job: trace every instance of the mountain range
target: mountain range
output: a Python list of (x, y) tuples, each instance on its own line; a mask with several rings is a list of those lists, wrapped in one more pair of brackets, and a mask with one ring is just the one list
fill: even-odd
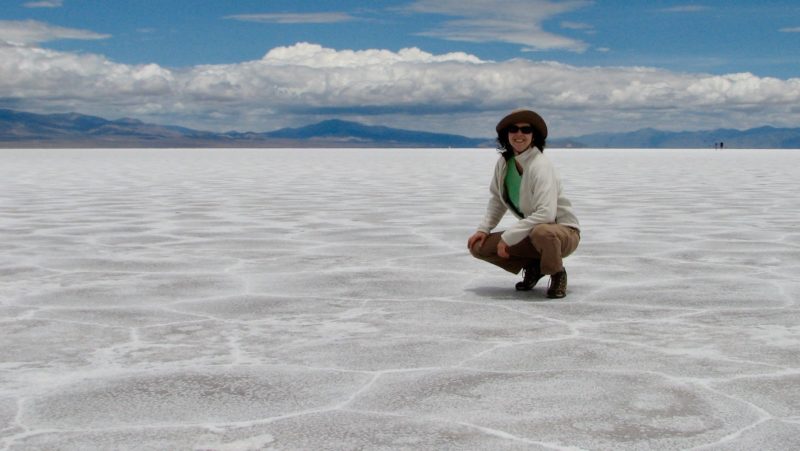
[[(0, 148), (69, 147), (92, 148), (157, 147), (412, 147), (463, 148), (494, 147), (494, 138), (472, 138), (456, 135), (405, 130), (338, 120), (329, 120), (298, 128), (286, 128), (268, 132), (211, 132), (176, 126), (152, 124), (129, 118), (112, 120), (75, 113), (53, 114), (39, 114), (0, 108)], [(713, 148), (720, 141), (727, 148), (800, 148), (800, 128), (777, 128), (765, 126), (746, 130), (724, 129), (684, 132), (663, 131), (649, 128), (627, 133), (601, 133), (549, 140), (548, 147), (633, 148)]]

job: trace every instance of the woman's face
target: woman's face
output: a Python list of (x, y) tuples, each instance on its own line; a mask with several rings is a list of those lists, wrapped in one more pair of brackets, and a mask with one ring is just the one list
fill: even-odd
[(530, 124), (526, 123), (517, 123), (509, 127), (508, 138), (509, 142), (513, 148), (515, 154), (520, 154), (530, 148), (532, 144), (532, 128)]

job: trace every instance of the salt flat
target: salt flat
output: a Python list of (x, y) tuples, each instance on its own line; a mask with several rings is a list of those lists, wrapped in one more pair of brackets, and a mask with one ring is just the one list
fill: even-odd
[(518, 278), (469, 256), (465, 243), (483, 214), (495, 154), (494, 150), (0, 150), (0, 450), (210, 449), (233, 450), (466, 449), (470, 450), (615, 449), (787, 450), (800, 448), (800, 199), (800, 151), (756, 150), (547, 150), (560, 172), (583, 226), (581, 247), (565, 261), (571, 280), (567, 299), (547, 300), (544, 285), (524, 294), (513, 290)]

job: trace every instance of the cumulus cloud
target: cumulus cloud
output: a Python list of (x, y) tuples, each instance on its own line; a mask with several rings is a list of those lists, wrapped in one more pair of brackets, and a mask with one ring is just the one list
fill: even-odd
[(780, 32), (789, 33), (800, 33), (800, 27), (785, 27), (787, 28), (783, 28), (779, 29)]
[(377, 49), (357, 51), (329, 49), (316, 44), (302, 43), (270, 50), (261, 59), (233, 64), (197, 66), (176, 71), (155, 65), (124, 65), (97, 55), (68, 53), (28, 46), (0, 44), (0, 100), (19, 109), (71, 110), (110, 117), (128, 116), (213, 130), (265, 130), (306, 124), (333, 114), (367, 122), (459, 133), (471, 136), (490, 136), (492, 123), (510, 109), (525, 106), (540, 110), (553, 125), (554, 136), (566, 136), (592, 132), (628, 130), (649, 126), (672, 130), (717, 127), (746, 128), (759, 125), (795, 125), (800, 119), (800, 78), (782, 79), (759, 77), (749, 73), (718, 75), (677, 73), (641, 67), (581, 67), (522, 59), (487, 61), (465, 53), (432, 54), (416, 48), (393, 51)]
[(66, 39), (91, 40), (107, 39), (111, 35), (95, 33), (91, 31), (67, 28), (56, 26), (33, 20), (17, 21), (0, 20), (0, 41), (19, 44), (33, 44)]
[(66, 103), (77, 107), (88, 104), (102, 98), (110, 104), (134, 105), (145, 99), (174, 94), (174, 76), (170, 71), (153, 64), (133, 66), (115, 63), (101, 56), (89, 54), (75, 54), (22, 45), (0, 44), (0, 98), (18, 99), (40, 105)]
[(458, 18), (446, 21), (436, 29), (421, 33), (422, 35), (456, 41), (479, 42), (503, 42), (523, 45), (528, 50), (564, 50), (583, 52), (589, 47), (585, 42), (545, 31), (542, 24), (552, 17), (590, 5), (591, 1), (573, 0), (555, 2), (550, 0), (510, 0), (499, 4), (494, 0), (474, 0), (467, 2), (460, 0), (418, 0), (408, 7), (412, 12), (444, 15)]
[(278, 47), (269, 51), (260, 61), (265, 64), (285, 66), (290, 65), (320, 68), (343, 67), (367, 67), (382, 64), (412, 63), (421, 64), (452, 61), (470, 63), (481, 63), (480, 58), (461, 52), (454, 52), (441, 55), (434, 55), (416, 48), (406, 48), (396, 52), (386, 50), (372, 49), (356, 51), (350, 50), (337, 50), (326, 48), (316, 44), (299, 43), (290, 47)]

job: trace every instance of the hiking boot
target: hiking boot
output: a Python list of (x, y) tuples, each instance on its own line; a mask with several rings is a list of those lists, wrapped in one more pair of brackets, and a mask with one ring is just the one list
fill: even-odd
[(539, 266), (539, 262), (535, 260), (535, 262), (523, 270), (524, 274), (523, 280), (515, 285), (516, 291), (528, 291), (532, 289), (543, 276), (540, 271)]
[(567, 274), (565, 269), (561, 269), (563, 270), (550, 276), (550, 284), (547, 293), (547, 298), (563, 298), (566, 296), (567, 282)]

